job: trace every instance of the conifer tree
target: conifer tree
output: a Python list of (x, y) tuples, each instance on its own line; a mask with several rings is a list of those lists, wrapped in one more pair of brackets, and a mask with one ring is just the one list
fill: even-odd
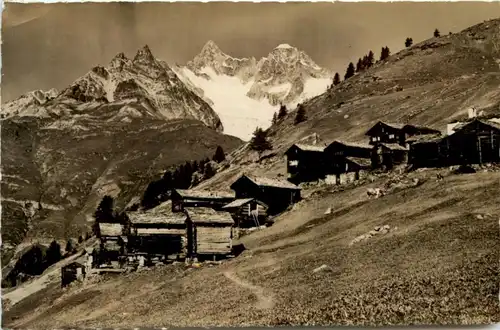
[(346, 71), (344, 78), (344, 80), (346, 80), (353, 76), (354, 76), (355, 72), (355, 68), (353, 63), (351, 62), (350, 62)]
[(387, 46), (382, 48), (380, 57), (380, 61), (383, 61), (387, 59), (390, 55), (390, 51), (388, 47)]
[(340, 84), (340, 77), (338, 73), (339, 72), (336, 72), (333, 79), (333, 85), (337, 85)]
[(68, 239), (65, 250), (66, 252), (66, 253), (70, 254), (74, 253), (75, 249), (74, 244), (72, 239), (70, 239), (72, 238)]
[(296, 116), (294, 122), (295, 126), (296, 125), (307, 120), (306, 112), (305, 111), (305, 107), (301, 104), (300, 104), (297, 109)]
[(356, 66), (356, 72), (358, 73), (362, 71), (363, 71), (363, 62), (361, 58), (359, 58), (357, 63)]
[(221, 146), (218, 146), (213, 157), (213, 160), (218, 163), (219, 163), (225, 160), (226, 159), (225, 154)]
[(278, 120), (280, 120), (286, 117), (286, 116), (288, 112), (286, 106), (282, 104), (280, 107), (278, 114)]
[(260, 128), (259, 127), (254, 131), (253, 136), (250, 142), (250, 148), (259, 152), (260, 153), (266, 150), (269, 150), (273, 148), (267, 139), (267, 133)]
[(436, 28), (434, 32), (434, 37), (440, 37), (440, 31)]
[(276, 112), (273, 114), (272, 123), (273, 125), (277, 123), (278, 119), (277, 117), (277, 113)]
[(205, 180), (210, 178), (214, 176), (216, 173), (210, 162), (208, 162), (205, 164), (203, 176)]
[(410, 47), (413, 43), (413, 39), (411, 38), (406, 38), (405, 43), (405, 47)]
[(46, 259), (47, 267), (61, 260), (62, 255), (61, 254), (61, 248), (57, 241), (53, 240), (49, 246), (49, 247), (46, 252)]
[(374, 53), (370, 50), (368, 54), (367, 55), (367, 61), (365, 65), (366, 68), (369, 68), (373, 66), (374, 62)]

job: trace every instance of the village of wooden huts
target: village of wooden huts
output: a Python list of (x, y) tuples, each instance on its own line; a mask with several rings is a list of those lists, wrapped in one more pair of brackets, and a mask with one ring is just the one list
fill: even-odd
[(391, 170), (394, 166), (403, 165), (410, 168), (447, 166), (491, 162), (500, 162), (500, 118), (479, 118), (474, 111), (470, 111), (467, 119), (448, 125), (446, 135), (436, 129), (408, 124), (377, 122), (365, 134), (370, 140), (366, 143), (336, 140), (328, 144), (319, 141), (315, 133), (313, 143), (294, 143), (284, 154), (286, 161), (287, 180), (283, 180), (252, 176), (244, 173), (229, 185), (230, 191), (211, 191), (192, 189), (173, 189), (169, 200), (150, 210), (127, 212), (127, 223), (99, 224), (98, 236), (101, 242), (97, 256), (94, 252), (92, 266), (120, 261), (119, 265), (128, 262), (144, 265), (155, 260), (192, 260), (233, 256), (233, 239), (238, 237), (241, 229), (272, 224), (272, 215), (277, 215), (301, 199), (301, 188), (296, 184), (324, 179), (336, 184), (342, 184), (360, 179), (370, 171), (377, 169)]

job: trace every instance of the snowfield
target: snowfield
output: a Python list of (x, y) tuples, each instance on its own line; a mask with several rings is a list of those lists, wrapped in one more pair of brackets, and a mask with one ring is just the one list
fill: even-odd
[(213, 69), (209, 67), (205, 67), (202, 71), (210, 77), (210, 80), (197, 76), (193, 72), (186, 68), (182, 68), (182, 73), (195, 85), (204, 90), (204, 95), (214, 103), (213, 108), (220, 118), (224, 127), (224, 133), (248, 141), (257, 127), (265, 129), (271, 125), (273, 115), (278, 109), (269, 104), (267, 99), (259, 101), (250, 98), (246, 95), (253, 83), (253, 79), (244, 85), (237, 77), (232, 77), (224, 75), (217, 75)]

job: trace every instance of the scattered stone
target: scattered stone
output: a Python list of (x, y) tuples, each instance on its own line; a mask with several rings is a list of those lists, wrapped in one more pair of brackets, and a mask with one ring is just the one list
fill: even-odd
[(327, 215), (327, 214), (331, 214), (332, 212), (332, 210), (330, 206), (325, 212), (324, 214)]
[(331, 269), (328, 265), (324, 264), (323, 265), (313, 270), (313, 273), (316, 273), (322, 271), (331, 271)]
[(484, 216), (480, 214), (477, 214), (476, 217), (477, 219), (482, 220), (484, 219)]

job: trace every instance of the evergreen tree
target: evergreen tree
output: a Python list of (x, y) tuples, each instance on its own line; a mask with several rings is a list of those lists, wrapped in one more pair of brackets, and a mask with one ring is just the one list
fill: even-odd
[(405, 47), (409, 47), (412, 46), (413, 42), (412, 38), (406, 38), (405, 45)]
[(340, 84), (340, 77), (338, 73), (339, 72), (335, 73), (333, 80), (333, 85), (337, 85)]
[(95, 220), (93, 226), (93, 231), (96, 236), (99, 236), (99, 223), (106, 222), (113, 222), (113, 207), (114, 201), (112, 197), (108, 195), (105, 195), (98, 206), (94, 214), (94, 218)]
[(74, 253), (76, 249), (75, 250), (74, 244), (72, 239), (70, 239), (72, 238), (68, 239), (65, 250), (66, 252), (66, 253), (70, 254)]
[(372, 67), (374, 63), (374, 53), (370, 50), (367, 56), (365, 67), (368, 68)]
[(256, 129), (253, 134), (254, 134), (250, 142), (250, 148), (259, 152), (260, 153), (266, 150), (269, 150), (273, 148), (267, 139), (267, 133), (260, 128), (256, 128)]
[(205, 164), (203, 176), (205, 180), (210, 178), (214, 176), (216, 173), (210, 162), (208, 162)]
[(390, 51), (388, 47), (383, 47), (381, 51), (380, 60), (381, 61), (383, 61), (387, 59), (390, 55)]
[(296, 125), (307, 120), (306, 111), (305, 113), (305, 108), (301, 103), (298, 107), (296, 115), (294, 122), (295, 126)]
[(278, 120), (276, 111), (273, 115), (272, 121), (272, 125), (276, 124)]
[(225, 154), (221, 146), (218, 146), (213, 157), (213, 161), (219, 163), (225, 160), (226, 159)]
[(288, 112), (286, 106), (282, 104), (280, 107), (278, 114), (278, 120), (280, 120), (286, 117), (286, 116)]
[(363, 71), (363, 62), (361, 58), (359, 58), (357, 63), (356, 66), (356, 72), (358, 73), (362, 71)]
[(344, 78), (344, 80), (346, 80), (353, 76), (354, 76), (355, 72), (355, 68), (353, 63), (351, 62), (350, 62), (346, 71)]
[(61, 260), (62, 257), (61, 252), (61, 248), (57, 241), (53, 240), (49, 246), (48, 250), (46, 252), (46, 259), (47, 267)]
[(84, 240), (83, 236), (81, 234), (78, 238), (78, 243), (81, 244)]
[(440, 37), (440, 31), (436, 28), (434, 32), (434, 37)]

